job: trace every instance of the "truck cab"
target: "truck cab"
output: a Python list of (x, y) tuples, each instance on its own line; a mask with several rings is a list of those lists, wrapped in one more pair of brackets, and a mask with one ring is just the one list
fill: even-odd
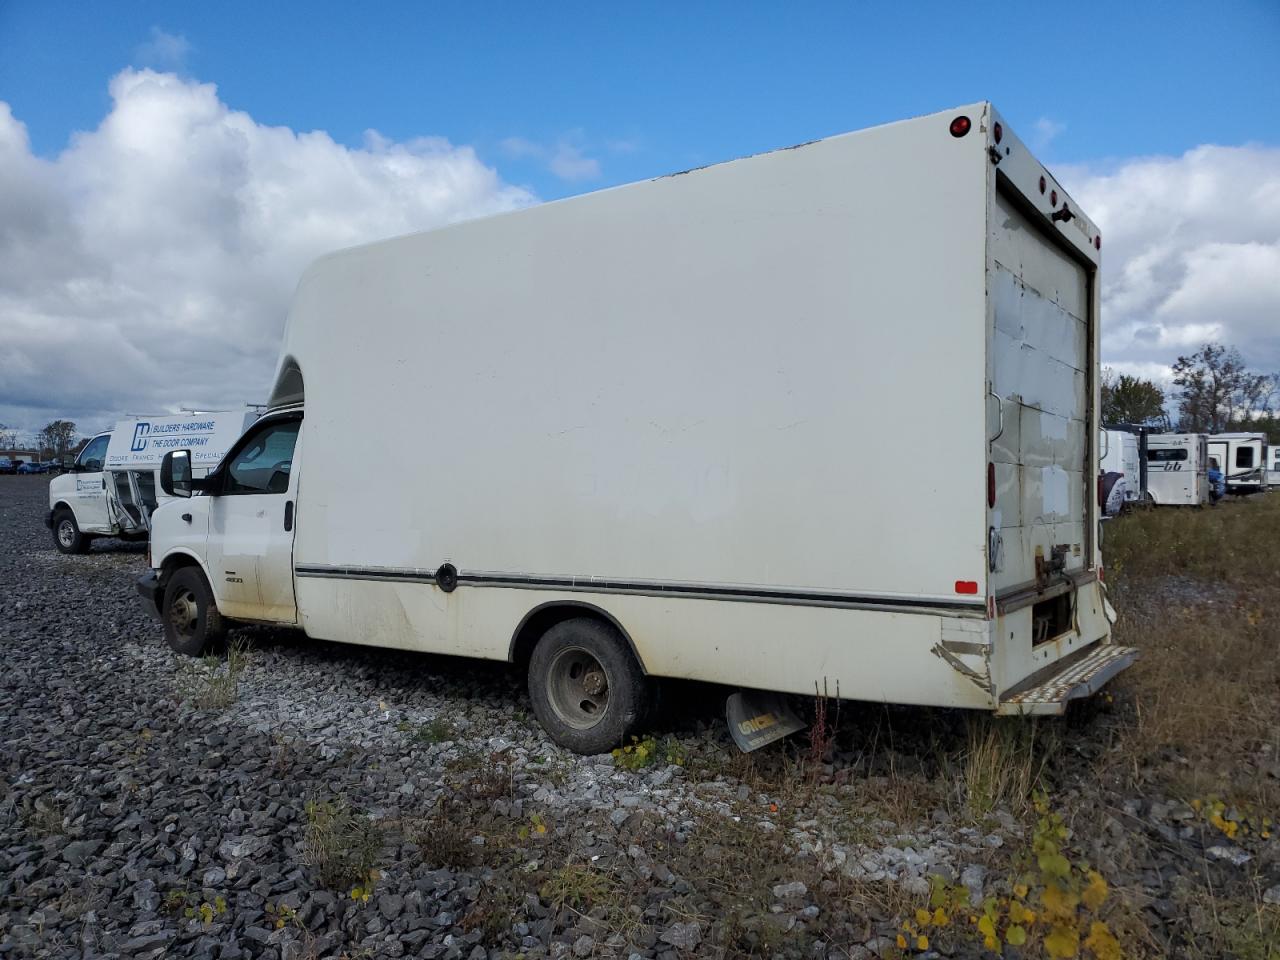
[[(149, 600), (165, 612), (166, 639), (177, 649), (200, 653), (218, 640), (222, 618), (236, 621), (295, 625), (297, 621), (292, 562), (302, 409), (276, 410), (255, 423), (237, 440), (217, 468), (204, 477), (193, 476), (190, 451), (178, 450), (165, 456), (160, 473), (161, 488), (169, 499), (151, 516), (155, 547)], [(216, 624), (193, 614), (203, 591), (208, 593), (218, 611)], [(175, 597), (190, 594), (190, 602), (175, 602)]]

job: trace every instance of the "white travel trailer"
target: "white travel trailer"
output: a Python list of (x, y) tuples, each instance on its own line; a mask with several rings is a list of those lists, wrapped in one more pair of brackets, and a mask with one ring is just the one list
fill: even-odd
[[(1139, 437), (1127, 431), (1108, 429), (1104, 429), (1100, 435), (1101, 450), (1100, 469), (1104, 476), (1109, 473), (1120, 473), (1123, 479), (1122, 492), (1123, 504), (1133, 504), (1141, 501), (1143, 497), (1142, 472)], [(1115, 513), (1119, 509), (1107, 511)]]
[(53, 532), (55, 546), (63, 553), (85, 553), (93, 537), (108, 536), (128, 540), (147, 539), (151, 515), (165, 495), (157, 493), (158, 472), (165, 452), (175, 449), (190, 449), (195, 475), (203, 476), (215, 466), (233, 443), (256, 418), (254, 413), (241, 411), (126, 418), (117, 423), (113, 430), (96, 435), (82, 449), (70, 471), (50, 481), (47, 524)]
[[(585, 753), (613, 748), (645, 717), (650, 677), (691, 678), (780, 693), (971, 708), (1009, 714), (1058, 713), (1131, 663), (1136, 652), (1113, 644), (1098, 545), (1098, 230), (988, 103), (331, 254), (304, 273), (289, 315), (270, 408), (204, 480), (191, 480), (184, 452), (167, 455), (162, 480), (187, 501), (163, 505), (153, 517), (152, 570), (138, 582), (175, 649), (195, 654), (216, 645), (228, 621), (298, 624), (310, 637), (525, 663), (535, 714), (558, 743)], [(890, 404), (901, 429), (884, 432), (874, 463), (858, 439)], [(948, 471), (884, 469), (883, 464), (916, 463), (923, 435)], [(351, 453), (353, 437), (383, 461), (375, 476)], [(749, 715), (740, 731), (769, 724)]]
[(1147, 437), (1147, 474), (1148, 494), (1155, 505), (1203, 505), (1209, 502), (1209, 487), (1207, 473), (1209, 455), (1206, 434), (1153, 434)]
[(1246, 494), (1264, 492), (1267, 488), (1267, 462), (1268, 452), (1267, 435), (1263, 433), (1234, 432), (1211, 435), (1207, 438), (1209, 457), (1217, 459), (1225, 480), (1227, 491), (1234, 494)]

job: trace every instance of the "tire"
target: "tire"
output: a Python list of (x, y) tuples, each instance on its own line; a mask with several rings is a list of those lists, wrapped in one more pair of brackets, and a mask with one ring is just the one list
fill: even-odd
[(226, 625), (216, 606), (211, 590), (198, 566), (186, 566), (181, 568), (171, 575), (165, 589), (161, 613), (166, 641), (174, 651), (191, 656), (200, 656), (222, 650), (226, 635)]
[(52, 519), (53, 538), (56, 549), (60, 552), (66, 554), (84, 554), (89, 550), (90, 537), (80, 532), (74, 514), (69, 508), (63, 507), (54, 512)]
[(650, 705), (648, 681), (622, 637), (610, 626), (592, 618), (575, 618), (559, 622), (547, 630), (535, 647), (529, 663), (529, 691), (535, 715), (553, 742), (580, 754), (599, 754), (620, 746), (644, 718)]

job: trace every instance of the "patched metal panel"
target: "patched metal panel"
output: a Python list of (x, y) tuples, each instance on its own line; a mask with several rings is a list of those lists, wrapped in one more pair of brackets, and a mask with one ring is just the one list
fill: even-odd
[(992, 390), (1000, 399), (1004, 430), (991, 447), (996, 469), (996, 511), (1002, 542), (1002, 562), (995, 574), (996, 589), (1037, 579), (1037, 557), (1048, 558), (1065, 550), (1065, 569), (1079, 569), (1086, 561), (1083, 552), (1088, 490), (1089, 344), (1089, 280), (1085, 270), (1034, 228), (1003, 194), (997, 194), (993, 214), (988, 281), (994, 328), (992, 338)]

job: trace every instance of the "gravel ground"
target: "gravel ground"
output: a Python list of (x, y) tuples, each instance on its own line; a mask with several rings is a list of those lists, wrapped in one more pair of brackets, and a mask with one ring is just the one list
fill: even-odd
[[(1023, 824), (998, 806), (983, 816), (962, 815), (963, 772), (951, 758), (963, 752), (965, 719), (950, 712), (843, 707), (833, 745), (810, 752), (803, 736), (746, 758), (734, 752), (718, 714), (724, 691), (702, 686), (677, 689), (646, 763), (574, 756), (550, 743), (530, 714), (521, 676), (505, 665), (318, 643), (286, 630), (234, 630), (231, 659), (199, 662), (171, 654), (132, 586), (145, 564), (141, 546), (98, 540), (87, 556), (58, 555), (42, 522), (48, 478), (0, 478), (0, 957), (467, 957), (894, 957), (901, 920), (928, 897), (931, 875), (968, 891), (971, 903), (1003, 892), (1031, 841)], [(1103, 778), (1113, 716), (1093, 707), (1059, 728), (1054, 780), (1072, 811), (1073, 849), (1133, 896), (1130, 924), (1155, 956), (1188, 918), (1179, 891), (1187, 880), (1280, 903), (1280, 858), (1275, 842), (1222, 836), (1183, 802), (1127, 795), (1120, 780)], [(990, 955), (961, 937), (942, 949), (946, 957)], [(1169, 593), (1216, 600), (1201, 587), (1170, 580)]]
[[(772, 949), (814, 956), (839, 939), (841, 957), (890, 931), (892, 918), (835, 917), (822, 912), (824, 878), (895, 880), (909, 893), (926, 894), (931, 871), (982, 890), (984, 856), (1021, 831), (1010, 817), (986, 830), (952, 826), (944, 810), (909, 831), (886, 819), (862, 787), (848, 803), (809, 790), (801, 800), (775, 778), (770, 791), (750, 760), (735, 755), (714, 709), (678, 710), (654, 764), (623, 770), (611, 756), (580, 758), (553, 746), (530, 715), (521, 677), (504, 665), (317, 643), (291, 631), (236, 630), (236, 669), (175, 656), (132, 588), (145, 563), (141, 546), (100, 539), (84, 557), (59, 555), (41, 521), (48, 479), (0, 477), (0, 617), (6, 670), (0, 675), (3, 781), (0, 785), (0, 956), (366, 956), (668, 956)], [(723, 892), (718, 876), (760, 870), (760, 883)], [(854, 757), (828, 755), (823, 777), (836, 780)], [(309, 849), (307, 832), (327, 822), (337, 838)], [(700, 687), (686, 701), (724, 694)]]

